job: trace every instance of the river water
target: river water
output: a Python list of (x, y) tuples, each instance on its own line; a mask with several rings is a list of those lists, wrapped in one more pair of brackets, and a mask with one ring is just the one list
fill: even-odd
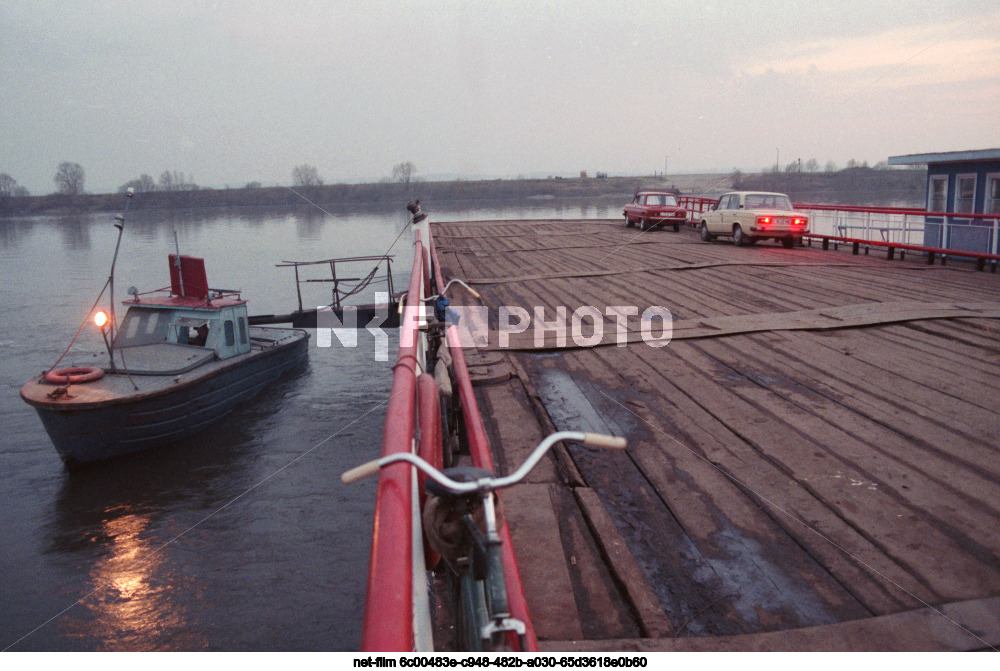
[[(19, 399), (18, 388), (30, 377), (48, 368), (72, 339), (108, 276), (117, 233), (113, 213), (0, 219), (0, 385), (0, 650), (88, 651), (93, 650), (354, 650), (359, 644), (371, 533), (374, 481), (342, 486), (339, 473), (378, 455), (391, 378), (390, 364), (375, 361), (376, 338), (361, 331), (357, 348), (310, 346), (308, 365), (274, 386), (191, 441), (69, 472), (65, 470), (34, 411)], [(405, 210), (370, 212), (303, 207), (292, 210), (243, 209), (134, 212), (127, 217), (116, 275), (116, 301), (131, 284), (143, 292), (169, 284), (167, 257), (178, 245), (182, 253), (205, 257), (210, 286), (242, 290), (252, 314), (289, 312), (297, 306), (292, 269), (274, 267), (281, 261), (382, 254), (395, 242), (394, 278), (397, 291), (405, 288), (413, 255)], [(459, 205), (430, 211), (434, 221), (521, 218), (618, 218), (618, 204), (576, 201), (520, 205)], [(306, 306), (329, 302), (329, 284), (306, 285)], [(100, 350), (99, 336), (88, 325), (73, 349)], [(391, 360), (398, 340), (397, 331), (389, 331)]]

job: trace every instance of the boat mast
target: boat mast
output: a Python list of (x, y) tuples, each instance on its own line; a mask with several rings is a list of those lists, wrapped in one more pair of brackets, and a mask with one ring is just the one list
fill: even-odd
[(116, 368), (114, 358), (114, 344), (116, 340), (117, 330), (114, 295), (114, 274), (124, 228), (125, 216), (128, 211), (131, 200), (134, 195), (134, 188), (129, 187), (126, 192), (127, 199), (125, 208), (122, 214), (116, 216), (116, 221), (115, 226), (119, 231), (110, 271), (108, 282), (110, 289), (110, 344), (108, 344), (108, 348), (110, 360), (110, 368), (113, 372)]

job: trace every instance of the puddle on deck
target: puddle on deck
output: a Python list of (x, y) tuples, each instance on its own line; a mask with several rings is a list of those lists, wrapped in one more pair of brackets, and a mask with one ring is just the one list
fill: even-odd
[[(719, 530), (709, 538), (710, 547), (700, 547), (685, 530), (628, 453), (572, 445), (568, 448), (582, 476), (597, 493), (641, 568), (678, 636), (726, 635), (825, 624), (837, 621), (821, 598), (768, 556), (766, 546), (736, 528), (721, 513), (715, 517)], [(560, 367), (559, 355), (543, 354), (530, 356), (534, 383), (556, 428), (623, 435), (630, 439), (661, 443), (663, 437), (655, 437), (639, 418), (622, 409), (585, 380), (578, 380)]]

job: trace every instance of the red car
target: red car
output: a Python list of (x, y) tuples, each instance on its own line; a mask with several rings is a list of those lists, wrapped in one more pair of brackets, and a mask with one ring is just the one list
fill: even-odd
[(680, 225), (686, 221), (688, 215), (686, 209), (679, 206), (675, 195), (671, 193), (654, 191), (640, 191), (635, 194), (633, 201), (624, 207), (625, 227), (631, 227), (638, 221), (641, 230), (645, 231), (667, 225), (672, 225), (674, 231), (679, 231)]

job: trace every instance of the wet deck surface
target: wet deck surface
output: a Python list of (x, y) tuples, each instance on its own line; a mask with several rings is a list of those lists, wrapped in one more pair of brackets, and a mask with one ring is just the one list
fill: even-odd
[[(927, 267), (921, 258), (889, 261), (876, 249), (868, 256), (808, 247), (785, 250), (771, 242), (738, 249), (729, 242), (702, 243), (693, 230), (639, 232), (610, 222), (482, 222), (434, 224), (433, 232), (445, 276), (476, 280), (495, 331), (499, 306), (544, 307), (550, 320), (563, 305), (571, 315), (579, 306), (665, 306), (672, 313), (678, 337), (665, 347), (650, 347), (634, 331), (627, 345), (531, 351), (531, 332), (510, 338), (517, 351), (494, 349), (466, 354), (499, 468), (515, 467), (543, 435), (558, 428), (624, 434), (630, 447), (622, 454), (568, 446), (535, 469), (528, 483), (506, 491), (504, 502), (537, 632), (544, 649), (974, 649), (1000, 645), (1000, 332), (1000, 276), (957, 265)], [(825, 323), (786, 328), (790, 312), (814, 318), (819, 308)], [(475, 304), (466, 294), (453, 303)]]

